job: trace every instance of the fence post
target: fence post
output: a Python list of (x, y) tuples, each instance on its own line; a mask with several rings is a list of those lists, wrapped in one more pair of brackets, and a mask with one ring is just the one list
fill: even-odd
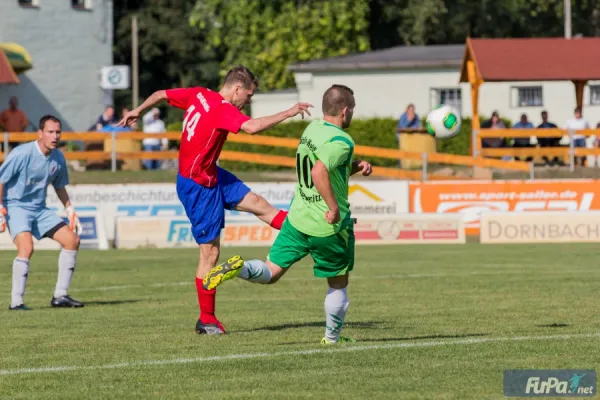
[(116, 143), (116, 131), (112, 131), (111, 133), (112, 137), (112, 141), (111, 162), (111, 169), (112, 173), (117, 171), (117, 161), (116, 156), (117, 158)]
[(4, 143), (3, 151), (5, 158), (8, 154), (9, 150), (9, 134), (8, 132), (4, 132), (3, 139), (3, 145)]
[(529, 179), (532, 180), (534, 180), (534, 162), (531, 162), (530, 165), (530, 175)]
[(425, 152), (423, 152), (422, 155), (422, 181), (427, 181), (427, 174), (428, 176), (427, 170), (427, 166), (428, 154)]
[(569, 128), (569, 133), (570, 141), (569, 150), (570, 168), (570, 172), (574, 172), (575, 153), (575, 149), (573, 135), (573, 130)]

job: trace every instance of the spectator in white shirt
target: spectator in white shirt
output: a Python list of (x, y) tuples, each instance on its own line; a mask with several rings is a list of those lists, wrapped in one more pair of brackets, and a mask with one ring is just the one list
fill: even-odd
[[(154, 108), (143, 117), (143, 132), (147, 134), (158, 134), (167, 132), (164, 122), (160, 118), (160, 111), (158, 108)], [(159, 151), (167, 148), (168, 143), (168, 139), (150, 138), (145, 138), (142, 143), (144, 151)], [(143, 160), (143, 165), (145, 169), (149, 170), (160, 169), (160, 164), (159, 160)]]
[[(574, 111), (574, 117), (567, 120), (565, 124), (565, 129), (568, 130), (574, 131), (572, 137), (574, 147), (586, 147), (586, 136), (577, 133), (578, 130), (589, 129), (590, 127), (589, 123), (583, 118), (582, 113), (582, 109), (578, 106)], [(576, 165), (579, 158), (582, 167), (585, 157), (575, 157), (575, 163)]]

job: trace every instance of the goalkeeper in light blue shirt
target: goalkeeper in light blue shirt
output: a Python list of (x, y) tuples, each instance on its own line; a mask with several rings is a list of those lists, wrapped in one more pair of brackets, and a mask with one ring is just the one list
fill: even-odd
[[(0, 168), (0, 193), (2, 193), (2, 204), (0, 204), (0, 232), (4, 232), (8, 226), (11, 237), (17, 248), (17, 256), (13, 262), (12, 289), (10, 310), (28, 310), (23, 301), (29, 267), (29, 261), (33, 251), (33, 237), (39, 240), (46, 237), (57, 241), (62, 247), (58, 262), (58, 279), (51, 303), (51, 307), (83, 307), (82, 303), (71, 298), (67, 293), (75, 267), (80, 240), (81, 225), (73, 207), (70, 202), (66, 187), (68, 183), (68, 173), (64, 155), (57, 149), (61, 134), (61, 122), (58, 118), (48, 115), (40, 118), (38, 134), (40, 139), (19, 146), (11, 151)], [(65, 207), (69, 223), (65, 223), (57, 214), (46, 207), (47, 188), (52, 183), (57, 195)]]

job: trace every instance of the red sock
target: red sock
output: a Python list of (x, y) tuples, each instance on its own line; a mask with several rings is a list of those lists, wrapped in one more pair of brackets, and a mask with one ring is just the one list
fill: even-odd
[(288, 214), (288, 212), (286, 211), (280, 210), (273, 219), (270, 224), (270, 226), (278, 230), (281, 230), (281, 228)]
[(202, 323), (209, 324), (213, 324), (218, 322), (218, 321), (215, 315), (215, 305), (216, 289), (210, 290), (205, 290), (202, 286), (202, 279), (196, 278), (196, 286), (197, 290), (198, 300), (200, 311), (200, 319)]

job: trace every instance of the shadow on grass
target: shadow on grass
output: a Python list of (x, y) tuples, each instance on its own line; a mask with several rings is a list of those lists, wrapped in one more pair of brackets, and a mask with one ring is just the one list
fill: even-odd
[[(368, 338), (360, 337), (356, 340), (360, 343), (371, 343), (392, 342), (415, 341), (433, 339), (464, 339), (477, 337), (488, 336), (488, 333), (468, 333), (466, 334), (446, 335), (440, 334), (436, 335), (416, 336), (402, 337), (380, 338)], [(297, 342), (292, 342), (280, 343), (280, 345), (290, 345), (313, 344), (318, 343), (318, 341), (312, 340), (311, 341)]]
[[(242, 330), (236, 330), (235, 333), (241, 333), (263, 331), (279, 331), (289, 329), (295, 329), (313, 327), (325, 327), (325, 321), (314, 321), (312, 322), (301, 323), (295, 324), (287, 324), (267, 326), (252, 329)], [(376, 328), (385, 323), (384, 321), (360, 321), (358, 322), (349, 322), (344, 325), (346, 328), (359, 329), (372, 328)]]
[(561, 328), (568, 327), (571, 325), (564, 323), (553, 323), (551, 324), (546, 324), (538, 325), (535, 327), (544, 328)]
[(96, 305), (101, 305), (99, 306), (106, 305), (117, 305), (135, 303), (142, 301), (143, 300), (116, 300), (112, 301), (84, 301), (84, 305), (86, 306), (91, 305), (95, 306)]

